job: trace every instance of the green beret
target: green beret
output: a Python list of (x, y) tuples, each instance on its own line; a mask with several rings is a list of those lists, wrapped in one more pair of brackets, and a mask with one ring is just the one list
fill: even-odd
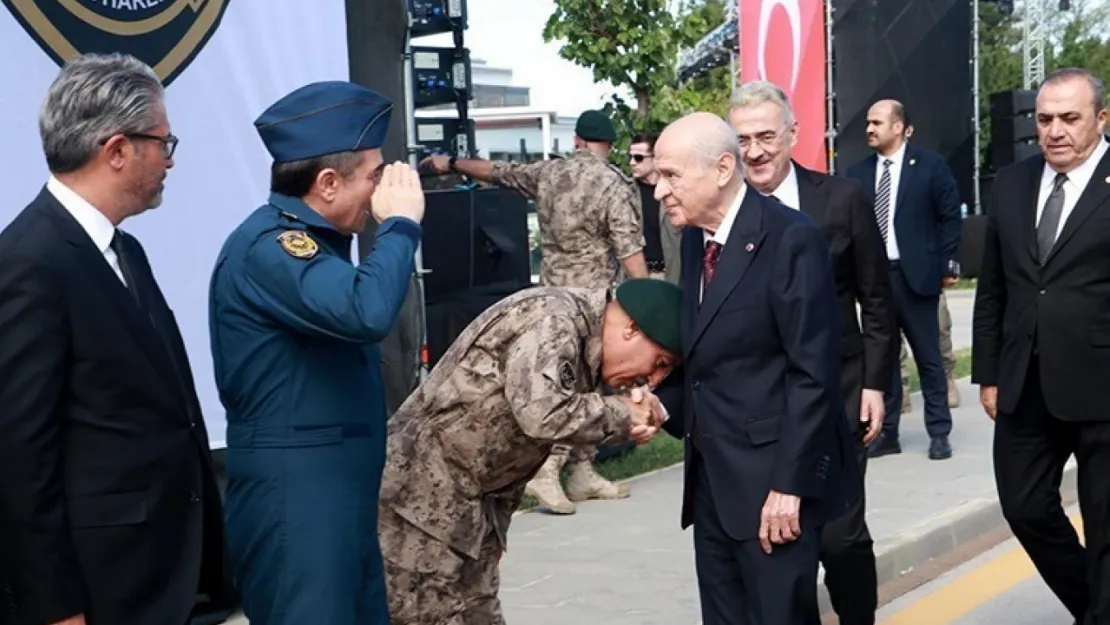
[(682, 349), (681, 338), (681, 317), (683, 296), (680, 288), (666, 281), (649, 278), (627, 280), (617, 288), (615, 298), (617, 302), (648, 338), (671, 353), (680, 354)]
[(597, 110), (587, 110), (580, 115), (576, 123), (575, 134), (585, 141), (595, 141), (613, 143), (617, 140), (615, 129), (611, 120), (606, 114)]

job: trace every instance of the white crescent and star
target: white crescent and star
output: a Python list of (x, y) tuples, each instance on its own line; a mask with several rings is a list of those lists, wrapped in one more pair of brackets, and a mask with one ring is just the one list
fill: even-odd
[(757, 36), (757, 66), (761, 78), (767, 79), (766, 62), (766, 50), (771, 16), (775, 7), (781, 6), (784, 10), (790, 23), (792, 50), (792, 65), (789, 86), (788, 95), (792, 94), (797, 85), (800, 64), (801, 44), (801, 13), (799, 4), (800, 0), (762, 0), (759, 15), (759, 26)]

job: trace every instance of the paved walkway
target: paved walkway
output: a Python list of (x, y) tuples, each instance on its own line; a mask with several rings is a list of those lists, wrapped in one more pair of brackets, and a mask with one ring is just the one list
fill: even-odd
[[(502, 598), (508, 622), (514, 625), (564, 625), (568, 623), (619, 625), (695, 625), (700, 621), (690, 532), (680, 532), (681, 467), (675, 467), (632, 481), (632, 497), (625, 501), (584, 503), (575, 516), (559, 517), (538, 513), (520, 514), (513, 520), (508, 551), (502, 563)], [(880, 558), (880, 578), (890, 579), (967, 538), (997, 524), (997, 514), (989, 514), (995, 498), (990, 449), (992, 426), (977, 403), (977, 390), (965, 379), (959, 384), (964, 404), (953, 411), (953, 459), (933, 462), (926, 458), (928, 438), (923, 427), (921, 395), (915, 395), (915, 410), (903, 416), (901, 439), (905, 453), (874, 460), (868, 468), (868, 519)], [(970, 341), (971, 293), (950, 296), (955, 348), (967, 347)]]

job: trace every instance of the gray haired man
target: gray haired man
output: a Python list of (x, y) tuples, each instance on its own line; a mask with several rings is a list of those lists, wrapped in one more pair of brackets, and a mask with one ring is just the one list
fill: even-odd
[[(786, 96), (780, 88), (768, 82), (754, 81), (741, 86), (731, 101), (728, 119), (739, 138), (747, 181), (754, 189), (812, 217), (826, 235), (832, 258), (842, 327), (841, 346), (841, 386), (851, 430), (855, 435), (861, 480), (867, 464), (866, 443), (878, 436), (885, 413), (883, 395), (890, 390), (896, 359), (893, 316), (887, 258), (873, 211), (858, 182), (826, 175), (806, 169), (791, 159), (791, 149), (796, 142), (798, 126)], [(825, 583), (842, 625), (874, 625), (877, 604), (875, 560), (872, 542), (865, 519), (865, 498), (860, 484), (860, 496), (845, 515), (829, 523), (822, 529), (821, 558), (826, 571)], [(862, 312), (857, 318), (857, 302)]]
[(182, 338), (138, 240), (117, 227), (126, 219), (158, 206), (177, 141), (170, 131), (160, 79), (144, 63), (124, 55), (86, 55), (68, 62), (49, 89), (40, 117), (40, 133), (50, 177), (39, 195), (0, 233), (0, 431), (0, 592), (6, 578), (8, 600), (0, 604), (0, 622), (41, 625), (179, 625), (223, 622), (236, 604), (225, 553), (221, 505), (203, 420)]

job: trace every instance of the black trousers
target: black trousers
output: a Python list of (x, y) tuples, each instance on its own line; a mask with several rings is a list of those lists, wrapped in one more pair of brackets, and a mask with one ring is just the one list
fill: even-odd
[[(938, 310), (939, 296), (923, 296), (915, 292), (907, 281), (899, 263), (895, 261), (891, 263), (890, 279), (898, 330), (905, 335), (919, 374), (924, 402), (924, 421), (929, 437), (948, 436), (952, 427), (952, 417), (947, 401), (947, 383), (940, 346), (940, 336)], [(888, 439), (898, 440), (902, 400), (900, 370), (896, 367), (893, 373), (892, 392), (886, 396), (883, 432)], [(896, 332), (895, 341), (899, 340)]]
[(819, 539), (813, 532), (804, 532), (795, 542), (783, 545), (774, 545), (770, 555), (763, 552), (757, 539), (738, 541), (729, 536), (720, 523), (704, 464), (696, 452), (694, 456), (697, 484), (694, 515), (694, 545), (703, 625), (821, 625), (816, 592), (819, 550)]
[[(1021, 397), (1013, 413), (999, 413), (996, 420), (993, 451), (996, 482), (1003, 513), (1016, 537), (1029, 556), (1044, 581), (1081, 625), (1110, 625), (1110, 422), (1064, 422), (1054, 417), (1047, 408), (1042, 391), (1039, 360), (1033, 356)], [(1082, 546), (1062, 507), (1060, 491), (1064, 466), (1073, 453), (1078, 463), (1078, 492), (1084, 527), (1086, 548)]]
[(877, 606), (877, 583), (876, 562), (872, 539), (866, 521), (865, 474), (868, 460), (867, 449), (861, 440), (865, 431), (859, 420), (863, 370), (863, 356), (859, 354), (842, 360), (841, 384), (850, 425), (849, 430), (857, 442), (856, 456), (860, 466), (859, 496), (842, 516), (829, 523), (821, 530), (820, 558), (825, 570), (824, 582), (832, 605), (838, 616), (840, 625), (874, 625)]

